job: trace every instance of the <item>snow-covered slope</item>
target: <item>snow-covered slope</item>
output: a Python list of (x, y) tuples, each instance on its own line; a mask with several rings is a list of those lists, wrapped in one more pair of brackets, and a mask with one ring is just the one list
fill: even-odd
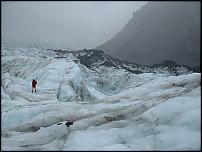
[[(2, 78), (1, 82), (1, 132), (1, 142), (2, 150), (200, 150), (201, 146), (201, 121), (200, 116), (201, 108), (201, 74), (189, 72), (178, 76), (173, 76), (166, 73), (143, 73), (135, 74), (123, 68), (118, 68), (102, 64), (91, 66), (96, 68), (91, 68), (80, 63), (75, 54), (66, 53), (64, 57), (51, 50), (31, 48), (8, 48), (5, 47), (1, 49), (2, 53), (1, 74)], [(37, 78), (38, 84), (36, 93), (31, 93), (31, 82), (33, 78)], [(69, 128), (64, 124), (68, 121), (75, 122)]]

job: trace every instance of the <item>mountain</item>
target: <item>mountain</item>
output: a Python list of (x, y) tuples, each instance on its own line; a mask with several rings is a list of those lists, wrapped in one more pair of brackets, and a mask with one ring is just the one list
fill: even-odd
[(140, 64), (148, 65), (152, 65), (160, 63), (166, 60), (171, 60), (175, 62), (180, 65), (185, 65), (195, 67), (200, 67), (200, 2), (149, 2), (136, 12), (133, 13), (133, 16), (128, 22), (122, 30), (111, 39), (105, 43), (95, 48), (103, 50), (108, 54), (121, 59), (132, 62)]
[[(166, 72), (169, 64), (171, 68), (178, 66), (173, 61), (165, 61), (164, 64), (160, 64), (156, 73), (145, 73), (135, 74), (120, 67), (127, 63), (114, 59), (98, 50), (81, 50), (76, 53), (71, 53), (66, 50), (61, 50), (43, 49), (39, 47), (21, 48), (11, 47), (1, 47), (1, 151), (8, 151), (94, 151), (115, 151), (119, 150), (128, 151), (141, 151), (148, 150), (152, 151), (173, 150), (201, 150), (201, 74), (190, 72), (176, 76)], [(31, 83), (33, 78), (37, 78), (37, 92), (32, 93)]]
[(177, 64), (173, 61), (171, 61), (167, 60), (161, 63), (156, 64), (152, 66), (150, 66), (142, 65), (126, 61), (124, 61), (106, 54), (102, 50), (86, 49), (74, 51), (71, 51), (59, 49), (52, 49), (52, 51), (56, 53), (56, 58), (65, 58), (69, 56), (69, 54), (71, 54), (76, 58), (72, 60), (76, 60), (79, 59), (79, 62), (84, 65), (90, 69), (95, 71), (99, 71), (100, 67), (105, 67), (107, 68), (112, 67), (118, 69), (123, 69), (129, 72), (137, 74), (144, 73), (162, 73), (172, 75), (176, 75), (189, 73), (194, 72), (199, 72), (198, 69), (194, 69), (190, 67), (186, 66), (182, 66)]

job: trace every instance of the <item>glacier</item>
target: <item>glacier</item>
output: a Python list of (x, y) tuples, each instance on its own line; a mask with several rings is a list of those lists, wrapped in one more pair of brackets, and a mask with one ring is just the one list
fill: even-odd
[[(112, 67), (99, 66), (93, 70), (87, 67), (79, 62), (75, 62), (76, 58), (69, 54), (63, 58), (56, 58), (57, 54), (53, 51), (41, 48), (21, 48), (4, 47), (1, 49), (2, 57), (1, 66), (2, 70), (1, 75), (1, 142), (2, 150), (63, 150), (124, 150), (128, 151), (139, 150), (201, 150), (201, 74), (192, 72), (175, 76), (162, 73), (142, 73), (138, 74), (132, 73), (124, 69), (119, 69)], [(37, 79), (38, 84), (36, 93), (31, 93), (31, 82), (33, 78)], [(72, 121), (74, 124), (68, 127), (64, 124), (68, 121)]]

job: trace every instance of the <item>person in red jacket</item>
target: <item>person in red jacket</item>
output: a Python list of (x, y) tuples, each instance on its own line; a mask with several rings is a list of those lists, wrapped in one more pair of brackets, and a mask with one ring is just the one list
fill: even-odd
[(32, 81), (32, 94), (34, 90), (36, 93), (36, 86), (37, 82), (34, 78)]

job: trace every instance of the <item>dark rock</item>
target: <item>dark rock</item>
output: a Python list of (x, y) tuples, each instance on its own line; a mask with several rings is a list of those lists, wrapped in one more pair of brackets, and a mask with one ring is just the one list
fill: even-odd
[(68, 127), (71, 125), (73, 125), (73, 122), (66, 122), (65, 126), (66, 125)]

